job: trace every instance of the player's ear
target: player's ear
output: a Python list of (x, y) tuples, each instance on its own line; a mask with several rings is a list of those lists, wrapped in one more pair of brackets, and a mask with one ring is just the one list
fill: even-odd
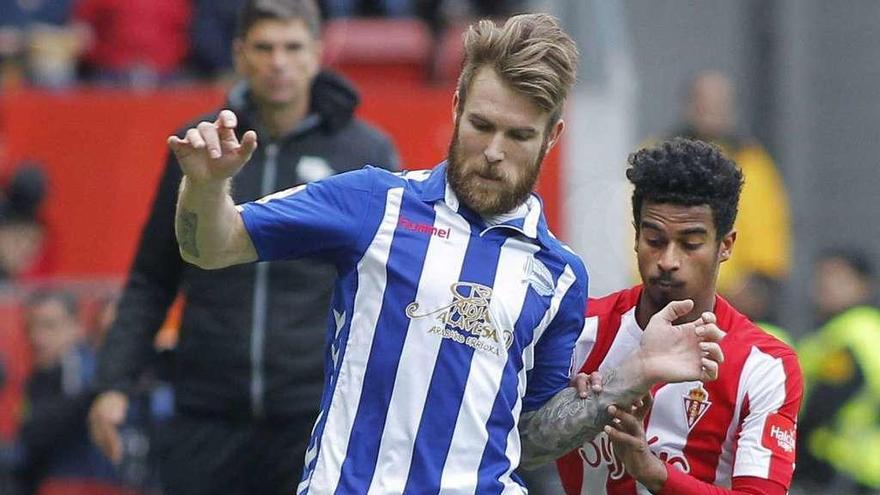
[(731, 230), (728, 234), (724, 236), (719, 245), (719, 258), (721, 262), (727, 261), (732, 255), (733, 247), (735, 243), (737, 235), (737, 230)]
[(456, 90), (453, 95), (452, 115), (453, 119), (453, 125), (457, 120), (459, 112), (460, 96), (458, 89)]
[(565, 124), (564, 120), (560, 118), (550, 128), (549, 135), (547, 141), (547, 151), (551, 150), (558, 141), (562, 134), (565, 128)]

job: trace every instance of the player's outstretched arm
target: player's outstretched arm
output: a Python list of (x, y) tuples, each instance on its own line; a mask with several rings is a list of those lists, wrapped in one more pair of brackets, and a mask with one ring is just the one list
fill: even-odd
[(640, 348), (620, 366), (603, 373), (600, 394), (590, 390), (584, 398), (573, 386), (563, 389), (540, 409), (522, 414), (519, 424), (522, 448), (521, 468), (532, 469), (556, 459), (596, 436), (610, 420), (608, 408), (612, 404), (627, 409), (648, 391), (653, 384), (696, 380), (711, 381), (718, 377), (718, 365), (724, 360), (719, 343), (724, 334), (715, 324), (714, 314), (706, 313), (695, 321), (678, 325), (672, 323), (692, 310), (693, 301), (673, 301), (652, 317), (642, 337)]
[(184, 174), (179, 193), (175, 221), (175, 230), (181, 255), (184, 260), (205, 269), (213, 269), (257, 260), (256, 251), (230, 195), (231, 177), (235, 175), (249, 159), (257, 145), (256, 134), (252, 131), (245, 132), (240, 143), (234, 132), (237, 125), (237, 119), (234, 113), (228, 110), (222, 110), (214, 122), (202, 122), (187, 131), (183, 139), (172, 136), (168, 138), (168, 144), (178, 161)]

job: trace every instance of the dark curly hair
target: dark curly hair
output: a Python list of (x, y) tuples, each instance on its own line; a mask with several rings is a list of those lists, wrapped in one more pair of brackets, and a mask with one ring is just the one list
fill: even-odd
[(632, 198), (633, 216), (637, 233), (641, 222), (641, 209), (644, 202), (673, 204), (685, 206), (708, 205), (711, 209), (718, 242), (732, 230), (738, 209), (739, 198), (744, 182), (742, 173), (734, 161), (724, 155), (717, 146), (701, 141), (682, 138), (673, 138), (629, 155), (626, 176), (634, 186)]

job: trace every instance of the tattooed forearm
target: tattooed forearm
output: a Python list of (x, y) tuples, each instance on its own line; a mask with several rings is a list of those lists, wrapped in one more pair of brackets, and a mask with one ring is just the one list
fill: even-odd
[(532, 469), (554, 460), (581, 445), (598, 434), (611, 418), (607, 411), (608, 405), (615, 404), (626, 407), (633, 403), (647, 391), (640, 375), (633, 370), (623, 368), (611, 369), (602, 378), (602, 392), (598, 394), (591, 391), (586, 398), (581, 399), (574, 387), (568, 387), (556, 395), (539, 410), (523, 414), (520, 419), (519, 427), (522, 446), (521, 468)]
[(196, 236), (198, 221), (198, 215), (193, 211), (181, 209), (178, 214), (177, 230), (178, 238), (181, 250), (194, 257), (199, 257), (199, 250)]

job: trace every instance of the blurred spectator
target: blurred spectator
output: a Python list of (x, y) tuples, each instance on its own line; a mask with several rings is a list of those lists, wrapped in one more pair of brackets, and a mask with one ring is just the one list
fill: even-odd
[[(174, 357), (175, 416), (157, 433), (156, 444), (166, 494), (222, 493), (227, 494), (294, 493), (300, 480), (307, 444), (319, 407), (323, 382), (327, 316), (335, 272), (333, 265), (306, 261), (262, 263), (206, 272), (182, 262), (174, 232), (174, 210), (182, 171), (170, 153), (117, 313), (101, 349), (98, 372), (100, 393), (89, 413), (93, 438), (112, 459), (120, 459), (122, 449), (118, 426), (130, 406), (135, 385), (155, 352), (154, 339), (179, 291), (185, 295), (179, 341)], [(385, 136), (354, 116), (359, 97), (346, 80), (320, 69), (320, 17), (314, 0), (248, 0), (233, 47), (236, 68), (243, 81), (232, 89), (225, 107), (235, 110), (240, 129), (259, 129), (262, 144), (231, 186), (236, 201), (241, 202), (368, 164), (396, 169), (396, 151)]]
[(732, 258), (722, 264), (718, 281), (718, 290), (726, 296), (734, 286), (751, 273), (758, 273), (779, 281), (787, 275), (790, 262), (790, 223), (788, 201), (783, 182), (770, 156), (755, 138), (737, 133), (736, 124), (736, 111), (735, 92), (732, 82), (725, 74), (714, 71), (703, 71), (691, 80), (684, 107), (684, 123), (670, 135), (703, 140), (716, 144), (741, 167), (745, 180), (745, 185), (742, 193), (739, 212), (735, 227), (739, 234)]
[(98, 81), (140, 88), (149, 88), (161, 83), (171, 81), (180, 76), (184, 61), (189, 49), (190, 0), (77, 0), (74, 11), (75, 20), (88, 27), (91, 34), (91, 45), (83, 60), (92, 79)]
[(244, 4), (245, 0), (227, 0), (220, 2), (213, 0), (194, 0), (190, 42), (191, 44), (190, 62), (193, 68), (200, 77), (221, 78), (231, 75), (233, 69), (232, 50), (232, 42), (235, 36), (238, 13)]
[(26, 163), (18, 167), (16, 172), (0, 198), (0, 283), (22, 281), (45, 275), (50, 271), (51, 260), (48, 251), (48, 245), (45, 241), (47, 228), (39, 218), (39, 209), (45, 197), (46, 187), (45, 174), (38, 165)]
[(806, 337), (798, 348), (807, 387), (806, 399), (799, 422), (797, 479), (800, 485), (816, 493), (876, 493), (880, 488), (880, 311), (873, 305), (875, 273), (866, 256), (856, 250), (845, 249), (828, 251), (819, 258), (815, 266), (813, 302), (823, 323), (815, 333)]
[(75, 82), (77, 73), (77, 60), (86, 43), (86, 33), (70, 22), (73, 0), (0, 0), (0, 61), (5, 77), (16, 77), (13, 73), (18, 72), (19, 76), (26, 75), (30, 83), (38, 86), (61, 88), (69, 86)]
[(794, 343), (789, 333), (777, 325), (776, 311), (780, 294), (780, 287), (778, 281), (760, 273), (750, 273), (740, 280), (736, 286), (732, 288), (728, 297), (730, 303), (765, 331), (790, 345)]
[(27, 333), (31, 347), (34, 369), (26, 384), (24, 409), (19, 438), (20, 448), (18, 472), (26, 493), (36, 490), (42, 482), (48, 479), (95, 479), (111, 481), (115, 479), (114, 469), (89, 441), (85, 420), (91, 396), (90, 390), (95, 364), (93, 353), (83, 341), (83, 335), (79, 320), (77, 302), (71, 294), (58, 291), (42, 291), (34, 294), (25, 304), (25, 319)]

